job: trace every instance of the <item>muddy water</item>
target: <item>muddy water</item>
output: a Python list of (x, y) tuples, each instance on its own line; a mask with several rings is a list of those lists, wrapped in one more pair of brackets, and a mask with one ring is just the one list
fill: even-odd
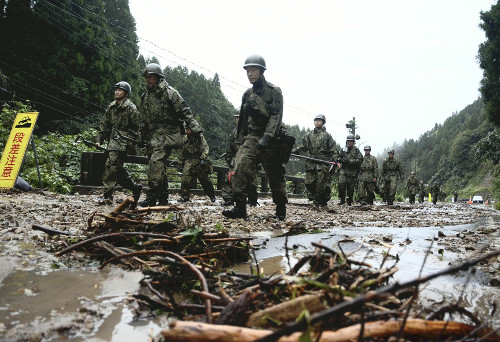
[[(318, 234), (290, 236), (287, 242), (285, 237), (272, 237), (283, 233), (277, 231), (272, 234), (264, 234), (254, 242), (258, 249), (256, 254), (261, 272), (266, 275), (287, 271), (292, 266), (312, 248), (311, 242), (320, 243), (337, 251), (339, 244), (346, 254), (354, 252), (351, 258), (369, 263), (375, 268), (380, 267), (385, 253), (390, 253), (383, 266), (388, 267), (396, 264), (399, 269), (394, 276), (394, 280), (407, 281), (418, 277), (420, 272), (422, 276), (437, 272), (463, 261), (463, 253), (459, 252), (460, 244), (453, 246), (437, 237), (439, 232), (451, 237), (475, 230), (481, 226), (498, 224), (500, 217), (495, 217), (479, 223), (455, 226), (406, 228), (356, 227), (341, 228)], [(460, 298), (463, 306), (474, 312), (483, 323), (489, 322), (494, 328), (500, 328), (500, 314), (491, 315), (493, 300), (500, 298), (500, 288), (487, 285), (490, 278), (479, 269), (472, 273), (466, 272), (440, 277), (422, 286), (420, 294), (421, 307), (431, 311), (447, 304), (455, 304)], [(238, 272), (249, 272), (249, 264), (243, 264), (233, 268)], [(500, 245), (500, 238), (496, 237), (496, 241), (483, 241), (497, 246)], [(288, 247), (288, 259), (286, 255), (285, 242)], [(438, 252), (443, 249), (442, 255)]]
[[(68, 339), (58, 337), (57, 331), (65, 331), (65, 335), (73, 337), (72, 341), (109, 341), (144, 340), (148, 335), (155, 336), (161, 328), (153, 322), (133, 322), (133, 314), (126, 304), (126, 295), (138, 292), (140, 278), (144, 277), (141, 272), (130, 272), (112, 268), (101, 271), (92, 268), (88, 269), (70, 270), (66, 269), (50, 270), (43, 266), (25, 270), (12, 259), (2, 258), (0, 262), (3, 271), (10, 269), (10, 273), (3, 278), (0, 288), (0, 326), (7, 331), (5, 339), (15, 341), (22, 337), (37, 340), (43, 337), (56, 341)], [(26, 336), (20, 331), (30, 331), (30, 336)]]

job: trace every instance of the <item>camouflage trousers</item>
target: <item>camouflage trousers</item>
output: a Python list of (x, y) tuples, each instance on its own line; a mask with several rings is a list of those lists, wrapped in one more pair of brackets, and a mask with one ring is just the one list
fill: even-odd
[(409, 202), (412, 204), (416, 203), (415, 202), (416, 194), (416, 190), (410, 190), (409, 193)]
[[(233, 186), (234, 182), (235, 174), (231, 174), (231, 183), (229, 180), (229, 174), (233, 172), (235, 168), (229, 168), (228, 174), (225, 178), (223, 186), (221, 190), (222, 196), (225, 201), (233, 201)], [(257, 191), (258, 185), (258, 172), (254, 175), (253, 179), (248, 187), (248, 199), (249, 203), (253, 203), (257, 202), (258, 195)]]
[(425, 201), (426, 196), (426, 192), (424, 190), (423, 192), (419, 192), (419, 202), (422, 203)]
[(363, 181), (359, 180), (358, 187), (358, 198), (359, 202), (371, 204), (373, 204), (375, 197), (375, 189), (376, 183), (373, 181)]
[(213, 185), (209, 178), (211, 171), (211, 167), (209, 164), (201, 165), (199, 160), (191, 160), (185, 162), (181, 178), (181, 188), (180, 192), (182, 199), (189, 200), (190, 196), (190, 189), (195, 187), (196, 180), (199, 181), (206, 195), (212, 198), (215, 194)]
[(313, 200), (315, 204), (322, 205), (326, 205), (331, 197), (331, 173), (327, 170), (322, 169), (306, 170), (305, 185), (307, 191), (307, 195), (309, 200)]
[(107, 154), (104, 171), (102, 178), (102, 182), (104, 187), (104, 197), (112, 197), (113, 192), (117, 184), (121, 185), (124, 188), (128, 189), (133, 190), (134, 186), (134, 183), (130, 175), (123, 165), (128, 154), (124, 151), (108, 151)]
[(168, 202), (168, 181), (167, 172), (168, 158), (169, 158), (173, 148), (167, 146), (153, 149), (153, 153), (149, 156), (148, 183), (149, 190), (147, 193), (147, 197), (151, 199), (157, 200), (161, 202)]
[(243, 144), (238, 150), (236, 157), (236, 161), (234, 182), (233, 186), (234, 194), (233, 198), (238, 203), (245, 203), (251, 187), (257, 173), (257, 167), (261, 162), (268, 179), (272, 194), (273, 202), (278, 205), (288, 203), (286, 191), (285, 172), (285, 168), (281, 161), (280, 157), (268, 151), (259, 151), (256, 146), (257, 142), (261, 137), (257, 135), (247, 135)]
[(384, 186), (386, 197), (387, 202), (394, 202), (397, 186), (398, 177), (396, 176), (387, 176), (383, 178), (385, 182)]
[(342, 172), (339, 176), (338, 188), (340, 200), (342, 202), (346, 201), (349, 204), (353, 202), (354, 200), (354, 191), (356, 183), (357, 177), (357, 175), (351, 175), (343, 173)]

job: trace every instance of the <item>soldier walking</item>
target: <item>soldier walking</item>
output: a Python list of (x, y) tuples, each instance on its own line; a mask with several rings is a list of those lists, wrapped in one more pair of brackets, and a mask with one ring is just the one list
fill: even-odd
[(186, 126), (185, 129), (186, 135), (184, 136), (181, 151), (181, 157), (180, 159), (183, 165), (183, 168), (181, 180), (181, 202), (186, 202), (190, 200), (190, 189), (195, 183), (197, 178), (199, 180), (205, 193), (210, 199), (212, 203), (216, 201), (215, 193), (213, 185), (209, 178), (210, 173), (213, 172), (211, 162), (208, 158), (209, 147), (202, 133), (192, 133), (191, 129)]
[(148, 185), (149, 189), (146, 200), (140, 203), (141, 206), (151, 206), (168, 204), (168, 196), (167, 161), (173, 149), (180, 148), (182, 141), (183, 122), (196, 134), (203, 131), (195, 119), (189, 107), (179, 93), (166, 82), (161, 68), (157, 63), (151, 63), (146, 66), (142, 73), (146, 80), (146, 90), (141, 96), (141, 105), (140, 109), (142, 118), (141, 137), (146, 144), (146, 154), (149, 158)]
[(138, 139), (139, 119), (139, 113), (135, 105), (127, 98), (131, 92), (131, 88), (128, 82), (121, 81), (115, 84), (114, 93), (115, 100), (108, 107), (101, 123), (97, 138), (97, 143), (101, 144), (106, 140), (110, 141), (107, 146), (105, 167), (102, 179), (104, 189), (103, 202), (107, 204), (111, 204), (114, 190), (117, 184), (121, 185), (124, 188), (132, 190), (135, 204), (136, 204), (141, 192), (142, 185), (133, 181), (128, 171), (123, 167), (128, 153), (135, 154), (135, 145), (131, 142), (120, 138), (120, 136), (128, 137), (134, 140)]
[(364, 157), (356, 146), (354, 146), (354, 142), (355, 138), (353, 134), (349, 134), (346, 139), (346, 145), (340, 152), (339, 163), (341, 163), (339, 178), (339, 194), (340, 200), (339, 205), (344, 204), (347, 200), (347, 204), (350, 206), (354, 199), (354, 190), (357, 178), (360, 171), (360, 166)]
[(402, 182), (404, 179), (404, 175), (402, 167), (400, 161), (394, 157), (394, 150), (388, 150), (388, 158), (385, 159), (383, 163), (382, 172), (381, 176), (384, 180), (384, 187), (386, 196), (387, 204), (392, 206), (394, 202), (398, 179)]
[[(235, 177), (234, 169), (235, 167), (235, 160), (236, 154), (241, 144), (236, 142), (237, 127), (235, 128), (229, 136), (227, 143), (227, 149), (224, 157), (226, 161), (229, 171), (228, 177), (225, 177), (225, 181), (221, 191), (223, 199), (224, 199), (223, 206), (230, 206), (234, 204), (233, 195), (233, 190), (232, 183)], [(253, 180), (248, 187), (248, 203), (252, 206), (257, 206), (258, 204), (257, 182), (258, 178), (258, 170), (256, 170)], [(238, 124), (239, 118), (239, 109), (234, 116), (236, 120), (236, 124)]]
[(285, 171), (281, 151), (272, 148), (274, 140), (279, 136), (283, 113), (283, 96), (280, 88), (268, 82), (264, 76), (266, 65), (264, 58), (258, 55), (252, 55), (247, 58), (244, 65), (249, 81), (252, 85), (243, 95), (237, 132), (237, 143), (242, 143), (236, 155), (234, 185), (233, 185), (235, 205), (231, 210), (224, 210), (223, 215), (229, 218), (246, 218), (246, 201), (251, 183), (256, 172), (258, 164), (262, 164), (268, 178), (273, 200), (276, 205), (275, 217), (283, 221), (286, 216), (286, 205), (288, 201), (286, 192)]
[[(310, 157), (327, 161), (336, 161), (338, 158), (338, 152), (336, 147), (336, 143), (331, 134), (327, 132), (325, 126), (326, 120), (325, 115), (319, 114), (314, 119), (314, 129), (303, 137), (302, 145), (294, 149), (292, 153), (300, 154), (304, 152), (308, 152)], [(306, 159), (305, 166), (306, 175), (305, 180), (305, 185), (307, 192), (308, 199), (313, 202), (315, 206), (326, 206), (331, 197), (331, 174), (330, 169), (327, 165), (315, 163)]]
[(374, 201), (375, 197), (375, 189), (377, 181), (378, 173), (378, 163), (376, 158), (371, 155), (371, 146), (368, 145), (364, 147), (364, 151), (365, 155), (362, 162), (360, 166), (360, 174), (358, 180), (358, 198), (361, 205), (369, 204), (372, 205)]
[(437, 182), (434, 182), (430, 189), (431, 197), (433, 204), (436, 204), (438, 200), (440, 193), (441, 195), (441, 191), (440, 187)]
[(412, 171), (409, 178), (407, 179), (406, 186), (409, 196), (409, 200), (410, 204), (414, 204), (416, 195), (419, 190), (419, 182), (415, 175), (415, 172)]
[(420, 181), (419, 186), (419, 203), (423, 203), (424, 199), (425, 201), (426, 194), (426, 190), (425, 185), (423, 181)]

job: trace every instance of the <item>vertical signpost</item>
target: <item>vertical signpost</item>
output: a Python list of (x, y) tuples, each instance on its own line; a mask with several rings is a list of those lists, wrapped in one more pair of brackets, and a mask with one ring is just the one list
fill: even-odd
[(0, 160), (0, 189), (5, 188), (10, 188), (14, 187), (20, 168), (35, 125), (39, 112), (34, 112), (32, 113), (18, 113), (14, 121), (13, 127), (11, 131)]

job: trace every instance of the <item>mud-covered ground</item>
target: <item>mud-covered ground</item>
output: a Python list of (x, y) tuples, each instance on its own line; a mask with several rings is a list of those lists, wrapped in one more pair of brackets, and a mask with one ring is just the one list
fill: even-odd
[[(52, 240), (59, 238), (31, 228), (35, 224), (48, 226), (84, 237), (88, 218), (93, 212), (109, 213), (124, 197), (123, 193), (113, 205), (99, 205), (99, 195), (60, 195), (42, 191), (25, 193), (9, 190), (0, 193), (0, 340), (19, 341), (65, 340), (69, 336), (77, 340), (92, 340), (96, 341), (123, 340), (137, 334), (136, 340), (146, 340), (156, 332), (161, 322), (122, 323), (134, 321), (132, 317), (124, 317), (131, 312), (120, 308), (126, 307), (126, 295), (137, 291), (140, 274), (109, 268), (101, 273), (82, 255), (80, 265), (67, 264), (64, 257), (53, 257)], [(290, 239), (290, 248), (300, 251), (312, 250), (307, 241), (322, 240), (329, 244), (333, 235), (337, 241), (348, 241), (372, 249), (385, 249), (395, 259), (415, 253), (422, 256), (428, 249), (435, 257), (434, 270), (500, 248), (500, 213), (487, 205), (440, 203), (434, 205), (428, 202), (421, 204), (398, 203), (390, 207), (377, 202), (374, 206), (339, 206), (332, 200), (327, 208), (317, 209), (303, 199), (291, 199), (287, 207), (287, 219), (281, 222), (273, 218), (274, 206), (269, 199), (259, 199), (260, 206), (248, 208), (248, 219), (229, 220), (223, 217), (220, 203), (212, 204), (206, 197), (194, 196), (191, 202), (183, 203), (181, 214), (185, 219), (196, 221), (207, 231), (225, 229), (235, 236), (255, 236), (254, 244), (259, 251), (256, 257), (272, 259), (283, 255), (283, 235), (294, 233), (295, 240)], [(500, 282), (500, 257), (478, 266), (476, 284), (485, 288), (484, 297), (497, 296)], [(405, 264), (401, 277), (417, 276), (422, 260)], [(492, 304), (488, 298), (481, 309), (486, 313)], [(427, 299), (435, 303), (443, 300), (443, 296)], [(452, 286), (444, 291), (459, 292), (459, 288)], [(172, 195), (171, 204), (177, 204), (178, 195)], [(158, 218), (165, 218), (168, 213), (157, 213)], [(500, 325), (497, 313), (492, 323)], [(480, 297), (471, 293), (471, 302)], [(281, 259), (276, 264), (280, 268), (283, 263)], [(76, 297), (71, 301), (64, 301), (72, 296)]]

